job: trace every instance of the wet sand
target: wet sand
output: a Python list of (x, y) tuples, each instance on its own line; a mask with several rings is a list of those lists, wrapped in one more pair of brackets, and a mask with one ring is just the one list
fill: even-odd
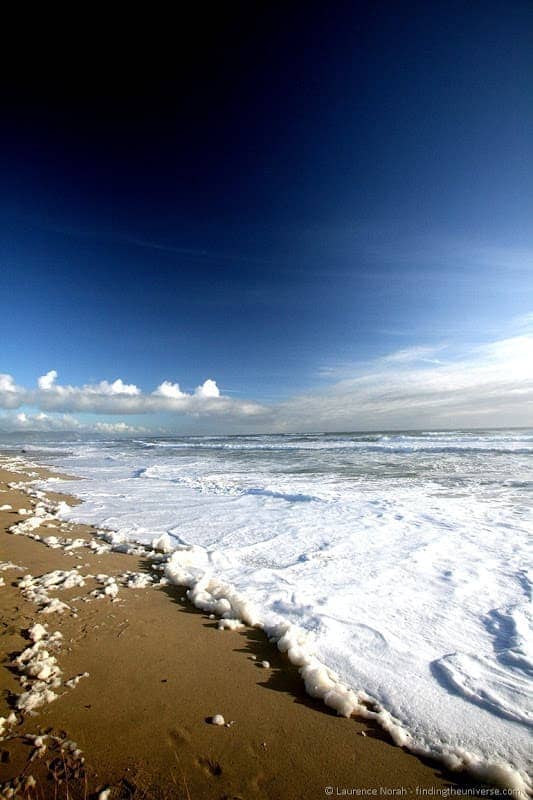
[[(120, 576), (127, 572), (158, 576), (149, 557), (112, 552), (98, 554), (85, 547), (52, 549), (40, 540), (7, 532), (10, 527), (28, 518), (17, 511), (35, 504), (20, 488), (8, 488), (9, 483), (32, 479), (27, 475), (0, 468), (0, 507), (7, 503), (13, 510), (0, 511), (0, 561), (22, 566), (0, 572), (6, 584), (0, 589), (1, 629), (1, 716), (8, 717), (23, 689), (12, 659), (30, 645), (26, 631), (36, 622), (47, 625), (49, 633), (59, 631), (64, 639), (54, 654), (62, 674), (56, 700), (37, 709), (37, 715), (19, 714), (0, 742), (0, 784), (22, 774), (34, 776), (37, 787), (21, 790), (18, 796), (46, 798), (93, 797), (110, 787), (108, 798), (269, 798), (284, 800), (332, 796), (419, 796), (453, 786), (459, 789), (461, 777), (444, 771), (438, 763), (426, 763), (393, 745), (382, 731), (364, 721), (342, 718), (306, 695), (297, 669), (257, 629), (217, 630), (216, 620), (190, 606), (181, 587), (154, 584), (140, 589), (121, 586), (117, 597), (91, 597), (91, 592), (103, 593), (103, 579), (86, 578), (84, 586), (46, 591), (70, 606), (61, 613), (43, 614), (16, 583), (28, 573), (37, 578), (54, 570), (76, 570), (82, 575)], [(91, 527), (48, 520), (34, 533), (97, 542), (96, 533)], [(38, 749), (24, 736), (50, 733), (31, 764), (27, 761)], [(221, 713), (229, 727), (212, 725), (209, 718)], [(88, 672), (73, 689), (66, 686), (67, 679)], [(75, 503), (75, 499), (48, 493), (49, 500)]]

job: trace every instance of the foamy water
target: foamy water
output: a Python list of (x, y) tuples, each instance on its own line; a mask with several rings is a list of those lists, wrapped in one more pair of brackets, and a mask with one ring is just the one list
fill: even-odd
[(68, 482), (66, 489), (86, 501), (68, 513), (71, 519), (115, 530), (117, 539), (149, 542), (167, 532), (176, 551), (177, 575), (183, 574), (185, 552), (190, 585), (207, 577), (226, 583), (247, 600), (267, 630), (289, 622), (305, 633), (313, 655), (350, 687), (369, 693), (410, 736), (412, 750), (461, 759), (461, 753), (487, 764), (504, 763), (523, 776), (530, 770), (533, 684), (532, 585), (530, 539), (533, 528), (533, 431), (309, 435), (174, 438), (46, 444), (27, 448), (32, 455), (90, 480)]

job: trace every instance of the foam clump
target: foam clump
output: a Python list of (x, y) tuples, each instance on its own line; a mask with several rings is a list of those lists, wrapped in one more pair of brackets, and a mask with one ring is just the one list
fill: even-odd
[(49, 589), (68, 589), (85, 585), (85, 580), (76, 569), (68, 571), (54, 570), (35, 579), (30, 573), (25, 576), (17, 583), (27, 600), (40, 606), (39, 612), (44, 614), (61, 613), (69, 609), (69, 605), (55, 597), (49, 597)]
[[(33, 510), (19, 509), (19, 515), (28, 517), (9, 528), (9, 532), (15, 535), (23, 535), (41, 542), (51, 549), (61, 549), (67, 553), (84, 548), (90, 549), (97, 555), (101, 555), (115, 549), (127, 552), (137, 553), (140, 549), (126, 543), (123, 535), (117, 535), (113, 532), (106, 534), (113, 543), (109, 543), (93, 538), (85, 539), (81, 537), (75, 538), (53, 535), (41, 537), (34, 532), (40, 527), (56, 528), (58, 517), (68, 515), (72, 508), (63, 501), (52, 503), (46, 499), (45, 493), (38, 490), (29, 490), (23, 485), (14, 488), (21, 488), (27, 491), (39, 499)], [(61, 522), (60, 526), (62, 530), (70, 529), (70, 523)], [(99, 536), (104, 539), (104, 533), (100, 532)]]
[(114, 598), (118, 595), (119, 587), (114, 577), (110, 577), (105, 581), (104, 588), (104, 594), (109, 597)]
[[(42, 518), (33, 516), (15, 524), (9, 528), (9, 532), (15, 535), (19, 535), (30, 536), (30, 538), (35, 538), (32, 535), (36, 529), (42, 525)], [(26, 512), (30, 514), (32, 512)]]
[(28, 635), (32, 642), (38, 642), (46, 636), (48, 636), (48, 632), (46, 626), (39, 623), (35, 623), (28, 631)]
[(16, 715), (12, 712), (6, 717), (0, 716), (0, 742), (4, 737), (4, 735), (10, 727), (12, 727), (17, 721)]
[(55, 509), (55, 513), (57, 517), (63, 517), (68, 514), (71, 510), (71, 506), (64, 501), (59, 501), (56, 505)]
[(8, 730), (10, 728), (17, 724), (18, 720), (16, 715), (14, 711), (11, 711), (7, 717), (0, 716), (0, 742), (4, 737), (4, 735)]
[(0, 572), (2, 572), (8, 570), (23, 570), (24, 568), (11, 562), (0, 562)]
[(125, 583), (126, 587), (136, 589), (146, 588), (152, 586), (153, 582), (152, 576), (146, 573), (136, 572), (127, 572), (122, 575), (121, 578)]
[(218, 621), (217, 626), (218, 630), (223, 630), (227, 629), (232, 630), (238, 630), (243, 628), (244, 624), (240, 620), (232, 618), (223, 618)]
[(164, 532), (160, 537), (153, 540), (152, 544), (152, 548), (156, 551), (165, 554), (171, 553), (174, 548), (174, 543), (168, 533)]
[(63, 540), (58, 537), (52, 535), (47, 537), (42, 540), (45, 545), (52, 549), (58, 549), (62, 546)]
[(40, 613), (48, 614), (57, 613), (62, 613), (70, 610), (70, 606), (57, 598), (49, 598), (40, 610)]
[[(259, 624), (259, 616), (255, 606), (233, 587), (229, 584), (220, 580), (213, 576), (209, 562), (210, 554), (203, 548), (195, 546), (180, 545), (171, 554), (165, 566), (165, 575), (172, 583), (188, 587), (187, 596), (194, 605), (204, 611), (218, 615), (224, 620), (234, 619), (239, 622), (254, 626)], [(232, 627), (232, 622), (225, 626)]]
[(75, 688), (83, 678), (89, 677), (89, 673), (87, 672), (83, 672), (66, 681), (65, 685), (70, 688)]
[(45, 627), (37, 623), (26, 631), (33, 644), (25, 649), (13, 660), (12, 665), (19, 674), (19, 680), (24, 691), (16, 699), (16, 709), (23, 714), (32, 714), (43, 705), (53, 702), (57, 697), (55, 690), (61, 685), (61, 671), (58, 665), (57, 658), (49, 651), (61, 647), (62, 635), (58, 630), (51, 635)]
[(76, 587), (82, 587), (86, 584), (83, 577), (74, 569), (69, 571), (61, 570), (55, 570), (45, 574), (39, 578), (39, 584), (44, 588), (55, 588), (68, 589)]
[(198, 581), (204, 574), (209, 565), (207, 552), (204, 548), (192, 545), (178, 545), (169, 558), (165, 566), (165, 575), (174, 583), (181, 586), (187, 586), (192, 587), (197, 579)]
[(224, 726), (225, 724), (225, 720), (222, 714), (216, 714), (210, 718), (210, 722), (212, 725), (219, 726)]
[(98, 541), (94, 539), (91, 539), (88, 544), (89, 549), (90, 549), (97, 555), (102, 555), (111, 551), (111, 545), (104, 542)]
[(500, 788), (513, 790), (522, 798), (531, 797), (533, 793), (533, 787), (527, 776), (523, 775), (508, 764), (501, 762), (490, 763), (463, 748), (444, 748), (440, 754), (440, 759), (449, 769), (457, 771), (467, 770), (473, 777), (483, 782), (490, 783)]
[(127, 532), (125, 531), (102, 530), (97, 534), (103, 541), (109, 545), (109, 549), (105, 552), (113, 551), (133, 555), (146, 555), (146, 547), (130, 543)]
[(9, 504), (4, 504), (0, 506), (0, 512), (5, 511), (10, 511), (12, 510), (12, 506)]

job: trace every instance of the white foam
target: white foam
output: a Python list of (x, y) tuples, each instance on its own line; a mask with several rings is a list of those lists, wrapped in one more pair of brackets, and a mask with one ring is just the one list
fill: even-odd
[(66, 519), (100, 524), (111, 547), (133, 548), (132, 542), (163, 541), (165, 552), (173, 545), (164, 577), (187, 587), (189, 599), (208, 613), (221, 617), (221, 625), (259, 624), (285, 647), (290, 659), (302, 669), (307, 688), (342, 713), (370, 715), (413, 751), (438, 756), (448, 765), (499, 780), (524, 782), (530, 763), (530, 716), (524, 699), (531, 688), (532, 645), (529, 630), (532, 576), (525, 568), (533, 519), (531, 502), (533, 437), (531, 432), (433, 432), (421, 434), (199, 438), (142, 443), (79, 444), (57, 463), (90, 479), (63, 485), (87, 502), (63, 511)]
[(62, 640), (62, 634), (58, 631), (50, 635), (45, 626), (37, 624), (28, 629), (28, 635), (33, 644), (21, 652), (12, 662), (12, 666), (18, 671), (21, 684), (24, 690), (16, 699), (16, 709), (23, 714), (34, 714), (39, 707), (57, 700), (56, 690), (61, 686), (61, 671), (58, 665), (57, 658), (49, 651), (60, 647)]
[(161, 536), (157, 538), (152, 541), (152, 545), (153, 549), (157, 551), (165, 554), (170, 553), (174, 549), (175, 543), (165, 531)]
[(2, 572), (8, 570), (22, 570), (25, 568), (10, 562), (0, 562), (0, 572)]
[(34, 578), (30, 573), (18, 581), (18, 586), (29, 601), (39, 606), (39, 612), (45, 614), (60, 613), (71, 610), (69, 605), (56, 597), (50, 597), (49, 590), (62, 590), (85, 586), (85, 578), (74, 568), (68, 571), (60, 570), (55, 570)]
[(104, 590), (104, 594), (112, 598), (114, 598), (118, 595), (119, 589), (118, 585), (114, 579), (109, 579), (106, 583)]
[(40, 623), (36, 623), (28, 630), (28, 634), (31, 641), (35, 643), (39, 641), (43, 638), (48, 635), (46, 626), (44, 626)]
[(66, 681), (65, 680), (65, 685), (70, 688), (75, 688), (83, 678), (89, 677), (89, 672), (84, 672), (77, 675)]
[(149, 587), (153, 585), (153, 580), (152, 576), (146, 573), (134, 572), (127, 572), (120, 576), (120, 580), (124, 582), (127, 588), (140, 589)]

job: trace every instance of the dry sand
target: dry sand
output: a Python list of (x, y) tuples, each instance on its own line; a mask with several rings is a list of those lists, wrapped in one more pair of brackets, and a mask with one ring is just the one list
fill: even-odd
[[(215, 622), (188, 604), (180, 587), (121, 588), (115, 603), (110, 597), (91, 599), (89, 593), (103, 586), (90, 578), (84, 587), (48, 591), (68, 604), (71, 610), (45, 615), (16, 586), (21, 577), (77, 568), (80, 575), (119, 575), (127, 571), (154, 573), (148, 558), (117, 553), (98, 555), (85, 548), (64, 552), (22, 535), (12, 535), (6, 529), (25, 518), (16, 509), (31, 507), (28, 495), (7, 485), (29, 477), (4, 470), (0, 471), (0, 505), (11, 504), (13, 511), (0, 511), (0, 559), (23, 567), (0, 572), (6, 584), (0, 589), (2, 680), (1, 716), (7, 717), (23, 690), (11, 659), (30, 644), (25, 633), (34, 622), (46, 623), (50, 632), (61, 631), (64, 642), (56, 654), (63, 681), (55, 701), (38, 709), (38, 715), (19, 716), (0, 743), (0, 784), (22, 774), (35, 776), (37, 788), (16, 796), (48, 798), (95, 797), (109, 786), (111, 798), (265, 798), (317, 798), (375, 788), (375, 796), (386, 796), (382, 787), (396, 788), (405, 796), (416, 796), (417, 787), (438, 791), (438, 787), (459, 786), (456, 775), (446, 774), (437, 763), (425, 763), (392, 744), (380, 729), (354, 719), (342, 719), (306, 695), (298, 673), (258, 629), (218, 630)], [(61, 529), (37, 529), (37, 534), (92, 540), (96, 532), (87, 526), (63, 524)], [(57, 737), (46, 739), (47, 748), (28, 763), (36, 749), (24, 736), (46, 731)], [(231, 726), (218, 728), (207, 720), (220, 713)], [(69, 754), (64, 739), (73, 740), (84, 756)], [(88, 671), (75, 688), (65, 687), (67, 679)], [(69, 784), (52, 779), (49, 762), (61, 778), (66, 768)], [(71, 498), (49, 495), (55, 501), (77, 502)]]

